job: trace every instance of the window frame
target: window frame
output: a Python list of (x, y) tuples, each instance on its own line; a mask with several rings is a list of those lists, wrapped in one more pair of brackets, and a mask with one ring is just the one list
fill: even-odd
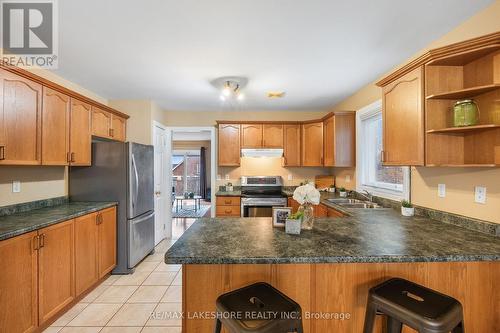
[(393, 189), (387, 186), (378, 186), (374, 184), (367, 184), (367, 170), (366, 153), (367, 147), (364, 143), (366, 138), (366, 134), (364, 130), (364, 121), (382, 114), (382, 100), (377, 100), (377, 101), (362, 108), (356, 112), (356, 149), (357, 155), (356, 178), (356, 188), (357, 192), (367, 191), (376, 196), (400, 201), (401, 200), (409, 200), (410, 196), (410, 168), (403, 166), (403, 182), (401, 191)]

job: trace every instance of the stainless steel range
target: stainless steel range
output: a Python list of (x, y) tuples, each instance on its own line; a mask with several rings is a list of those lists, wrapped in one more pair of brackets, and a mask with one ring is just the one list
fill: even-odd
[(287, 198), (282, 195), (282, 178), (279, 176), (242, 176), (241, 181), (242, 194), (241, 205), (241, 217), (272, 217), (272, 207), (283, 207), (287, 206)]

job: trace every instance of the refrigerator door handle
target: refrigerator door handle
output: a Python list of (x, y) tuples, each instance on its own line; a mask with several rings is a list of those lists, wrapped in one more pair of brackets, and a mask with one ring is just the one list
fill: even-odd
[(132, 153), (132, 163), (134, 174), (135, 184), (133, 190), (132, 197), (133, 195), (132, 202), (132, 207), (135, 208), (137, 201), (139, 180), (138, 175), (135, 159), (134, 155)]

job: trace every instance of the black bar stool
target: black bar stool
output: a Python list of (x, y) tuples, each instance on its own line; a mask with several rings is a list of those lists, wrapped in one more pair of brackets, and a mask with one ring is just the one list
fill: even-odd
[(463, 312), (461, 303), (453, 298), (409, 281), (398, 278), (394, 278), (370, 289), (368, 299), (363, 333), (372, 333), (376, 314), (383, 314), (387, 315), (387, 333), (401, 333), (403, 324), (408, 326), (416, 330), (420, 333), (464, 333), (463, 320)]
[(217, 318), (215, 322), (215, 333), (220, 333), (223, 324), (231, 333), (245, 333), (249, 332), (256, 333), (282, 333), (295, 332), (302, 333), (303, 329), (301, 315), (301, 309), (300, 305), (267, 283), (259, 282), (219, 296), (216, 302)]

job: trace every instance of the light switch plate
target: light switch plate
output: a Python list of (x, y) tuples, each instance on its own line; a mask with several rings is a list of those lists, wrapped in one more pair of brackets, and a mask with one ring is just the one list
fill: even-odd
[(442, 198), (446, 197), (446, 185), (444, 184), (438, 184), (438, 196)]
[(476, 186), (475, 189), (475, 201), (476, 203), (485, 204), (486, 202), (486, 187), (478, 186)]
[(20, 193), (21, 191), (21, 182), (19, 181), (13, 181), (12, 184), (12, 192), (15, 193)]

